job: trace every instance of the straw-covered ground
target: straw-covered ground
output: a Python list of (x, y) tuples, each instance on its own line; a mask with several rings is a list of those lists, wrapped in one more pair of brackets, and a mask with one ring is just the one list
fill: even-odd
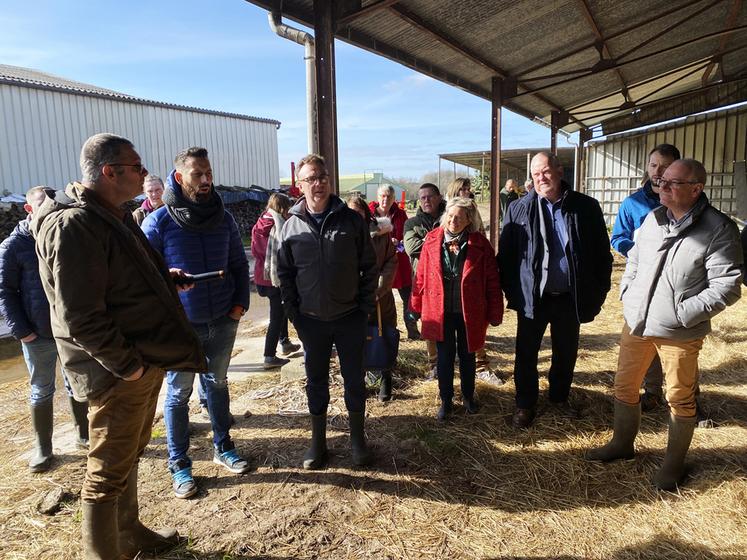
[[(164, 421), (158, 419), (140, 469), (141, 515), (150, 525), (175, 525), (186, 538), (183, 546), (163, 559), (244, 559), (347, 558), (404, 559), (613, 558), (747, 559), (747, 299), (718, 316), (701, 355), (702, 399), (717, 425), (714, 429), (697, 428), (689, 456), (693, 469), (689, 483), (676, 494), (655, 492), (649, 482), (666, 446), (665, 411), (644, 417), (635, 460), (606, 466), (584, 462), (582, 450), (603, 442), (610, 435), (612, 404), (610, 394), (622, 321), (620, 304), (616, 300), (621, 264), (616, 263), (613, 289), (603, 312), (593, 324), (583, 326), (573, 398), (585, 408), (585, 419), (575, 422), (542, 412), (532, 430), (516, 431), (505, 423), (513, 408), (513, 382), (500, 386), (477, 383), (482, 412), (471, 418), (460, 412), (447, 425), (436, 422), (437, 385), (424, 380), (424, 343), (402, 342), (395, 400), (385, 404), (369, 399), (367, 432), (378, 459), (366, 469), (351, 466), (344, 414), (330, 419), (331, 465), (322, 472), (305, 472), (298, 466), (308, 438), (307, 417), (278, 415), (300, 396), (300, 384), (283, 386), (268, 398), (250, 400), (257, 390), (279, 386), (278, 374), (259, 374), (231, 387), (234, 402), (247, 402), (252, 416), (240, 417), (233, 433), (238, 446), (252, 457), (255, 469), (247, 475), (233, 476), (212, 464), (208, 425), (197, 423), (192, 453), (201, 490), (194, 500), (174, 500), (165, 464)], [(0, 387), (0, 441), (5, 453), (0, 468), (0, 558), (78, 558), (81, 509), (74, 496), (53, 517), (37, 512), (39, 497), (58, 486), (76, 493), (84, 473), (83, 453), (64, 455), (50, 474), (30, 475), (20, 454), (30, 446), (25, 383), (17, 382)], [(512, 371), (516, 314), (509, 311), (502, 326), (490, 330), (488, 348), (500, 374)], [(340, 385), (333, 387), (332, 411), (343, 409)], [(541, 369), (548, 369), (549, 351), (546, 344), (540, 358)], [(61, 421), (68, 421), (66, 407), (59, 405)]]

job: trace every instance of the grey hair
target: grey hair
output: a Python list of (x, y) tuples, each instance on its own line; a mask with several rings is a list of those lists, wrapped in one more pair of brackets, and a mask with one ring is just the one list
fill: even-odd
[(132, 142), (125, 138), (111, 133), (99, 133), (88, 138), (83, 145), (80, 156), (81, 180), (84, 184), (94, 184), (99, 180), (102, 174), (102, 167), (107, 164), (115, 163), (121, 152), (122, 148), (134, 148)]
[(686, 158), (677, 160), (677, 163), (686, 167), (689, 173), (690, 178), (704, 185), (707, 180), (707, 172), (702, 163), (694, 159)]
[(143, 189), (144, 191), (146, 185), (150, 183), (157, 183), (161, 185), (163, 187), (165, 187), (163, 180), (158, 176), (154, 174), (149, 173), (144, 179), (143, 185)]
[(454, 207), (458, 207), (464, 209), (470, 222), (466, 229), (470, 233), (483, 230), (483, 223), (476, 204), (473, 199), (461, 197), (453, 197), (447, 202), (445, 210), (441, 217), (440, 224), (442, 227), (446, 227), (449, 210)]
[(377, 192), (377, 194), (385, 190), (389, 192), (390, 196), (394, 197), (396, 193), (394, 188), (391, 184), (387, 183), (383, 183), (378, 187)]
[(547, 151), (541, 151), (536, 153), (532, 159), (532, 162), (538, 156), (542, 155), (547, 158), (549, 166), (555, 168), (562, 167), (560, 160), (557, 155), (551, 152)]
[(31, 188), (26, 192), (25, 197), (27, 204), (32, 205), (32, 201), (38, 198), (39, 193), (46, 194), (51, 189), (46, 186), (41, 185), (39, 186), (35, 186)]

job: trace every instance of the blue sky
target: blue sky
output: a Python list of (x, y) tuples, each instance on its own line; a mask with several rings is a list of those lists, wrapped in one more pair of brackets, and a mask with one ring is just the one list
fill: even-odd
[[(306, 153), (305, 76), (302, 46), (275, 36), (268, 27), (266, 12), (242, 0), (222, 0), (215, 2), (172, 0), (116, 2), (112, 0), (77, 0), (71, 3), (48, 0), (1, 0), (0, 63), (23, 66), (149, 99), (277, 119), (282, 122), (278, 135), (281, 177), (289, 175), (289, 162)], [(421, 75), (399, 65), (338, 41), (336, 45), (339, 153), (341, 174), (352, 174), (374, 169), (383, 170), (388, 176), (416, 178), (437, 168), (439, 153), (490, 149), (490, 103)], [(549, 130), (504, 110), (503, 148), (549, 146)]]

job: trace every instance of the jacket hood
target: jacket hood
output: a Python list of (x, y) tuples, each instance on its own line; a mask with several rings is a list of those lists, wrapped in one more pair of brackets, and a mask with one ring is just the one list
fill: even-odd
[[(294, 206), (290, 209), (289, 214), (298, 216), (304, 219), (307, 211), (307, 205), (305, 197), (301, 197)], [(347, 208), (347, 205), (336, 195), (330, 194), (329, 209), (330, 213), (339, 211), (343, 208)]]
[(371, 237), (381, 236), (388, 234), (392, 232), (394, 228), (391, 219), (388, 217), (377, 217), (371, 222), (370, 227), (370, 231)]
[(18, 223), (13, 230), (10, 235), (13, 236), (28, 237), (32, 237), (30, 230), (30, 221), (28, 216), (26, 218), (18, 222)]

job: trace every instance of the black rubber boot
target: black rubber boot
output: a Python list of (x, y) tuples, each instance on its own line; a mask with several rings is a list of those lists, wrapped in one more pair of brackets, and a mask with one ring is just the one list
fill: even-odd
[(662, 467), (653, 477), (653, 484), (661, 490), (674, 491), (683, 480), (686, 474), (685, 463), (685, 458), (690, 445), (697, 421), (696, 417), (682, 417), (671, 414), (669, 421), (668, 444)]
[(89, 445), (89, 426), (87, 414), (88, 410), (88, 401), (82, 402), (76, 401), (73, 397), (69, 397), (69, 400), (71, 411), (78, 434), (77, 445), (83, 449), (87, 449)]
[(306, 470), (317, 470), (322, 469), (326, 466), (328, 459), (328, 453), (326, 440), (327, 413), (318, 415), (311, 415), (312, 438), (311, 446), (304, 455), (303, 460), (303, 468)]
[(635, 453), (634, 446), (634, 440), (639, 430), (641, 414), (640, 403), (627, 404), (615, 399), (614, 406), (613, 436), (611, 441), (604, 446), (587, 451), (585, 455), (586, 460), (606, 462), (621, 459), (632, 459)]
[(383, 370), (382, 373), (382, 377), (378, 396), (378, 400), (382, 402), (390, 401), (392, 397), (392, 374), (391, 370)]
[(369, 464), (372, 460), (372, 455), (367, 446), (364, 429), (364, 422), (365, 412), (348, 412), (349, 418), (351, 447), (352, 451), (352, 457), (353, 463), (357, 466), (364, 466)]
[(137, 487), (138, 467), (137, 462), (128, 476), (125, 490), (118, 500), (118, 515), (119, 545), (122, 554), (129, 558), (134, 558), (140, 553), (155, 555), (171, 549), (179, 544), (179, 537), (176, 529), (170, 528), (154, 531), (146, 527), (140, 522), (138, 512), (139, 508)]
[(53, 447), (52, 443), (53, 427), (53, 399), (37, 405), (32, 405), (30, 410), (32, 426), (35, 434), (35, 447), (34, 452), (29, 462), (29, 467), (31, 472), (36, 473), (46, 472), (50, 469), (53, 457)]
[(421, 335), (418, 329), (417, 321), (405, 320), (405, 324), (407, 332), (408, 339), (413, 340), (421, 340)]
[(118, 538), (117, 500), (100, 503), (81, 502), (82, 516), (82, 536), (83, 552), (82, 559), (87, 560), (121, 560), (125, 558), (120, 551)]

